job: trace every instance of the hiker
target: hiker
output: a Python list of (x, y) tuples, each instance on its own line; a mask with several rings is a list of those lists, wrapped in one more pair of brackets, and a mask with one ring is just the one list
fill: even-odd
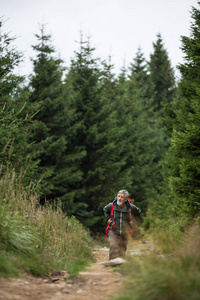
[(138, 207), (130, 203), (129, 194), (127, 190), (120, 190), (114, 200), (103, 208), (104, 214), (107, 220), (107, 226), (106, 231), (109, 241), (110, 250), (109, 253), (109, 260), (119, 257), (124, 257), (127, 247), (128, 241), (130, 237), (130, 232), (131, 230), (133, 235), (133, 230), (132, 225), (133, 227), (132, 215), (136, 216), (140, 216), (141, 211)]

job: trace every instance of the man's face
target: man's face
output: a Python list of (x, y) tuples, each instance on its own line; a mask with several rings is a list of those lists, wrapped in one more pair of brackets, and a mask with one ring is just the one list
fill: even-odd
[(117, 204), (120, 206), (124, 206), (126, 201), (125, 194), (123, 193), (119, 193), (117, 196)]

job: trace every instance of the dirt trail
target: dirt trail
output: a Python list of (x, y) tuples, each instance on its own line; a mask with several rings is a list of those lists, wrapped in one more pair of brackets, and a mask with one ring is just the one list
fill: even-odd
[[(109, 268), (99, 263), (108, 260), (108, 249), (106, 247), (99, 249), (95, 249), (95, 253), (96, 263), (92, 264), (85, 272), (80, 272), (79, 275), (72, 279), (69, 279), (66, 272), (54, 272), (50, 278), (48, 279), (37, 278), (30, 275), (26, 275), (20, 278), (4, 279), (0, 279), (0, 300), (58, 300), (106, 300), (113, 296), (113, 290), (116, 294), (123, 289), (123, 280), (122, 275), (109, 266)], [(142, 251), (146, 251), (147, 245), (140, 243), (140, 247), (138, 244), (129, 250), (129, 254), (137, 255), (141, 255)]]

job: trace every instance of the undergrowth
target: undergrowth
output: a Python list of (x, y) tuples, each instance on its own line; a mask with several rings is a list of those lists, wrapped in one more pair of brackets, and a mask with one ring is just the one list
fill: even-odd
[[(199, 218), (197, 218), (193, 225), (182, 233), (182, 237), (178, 233), (179, 239), (177, 243), (175, 236), (168, 232), (168, 241), (167, 238), (167, 231), (160, 230), (159, 237), (157, 236), (155, 240), (155, 251), (150, 254), (143, 255), (139, 257), (135, 257), (131, 256), (127, 257), (128, 262), (121, 268), (121, 272), (128, 277), (127, 283), (125, 288), (119, 296), (114, 299), (119, 300), (139, 300), (143, 299), (154, 300), (198, 300), (200, 295), (200, 250), (200, 227)], [(167, 253), (167, 249), (171, 251)]]
[(38, 195), (31, 193), (31, 187), (25, 190), (20, 183), (20, 179), (13, 171), (7, 173), (1, 177), (0, 182), (0, 275), (2, 277), (18, 276), (23, 271), (29, 272), (35, 275), (42, 276), (49, 272), (52, 269), (66, 270), (73, 276), (92, 259), (92, 242), (89, 232), (73, 217), (66, 217), (58, 204), (55, 209), (50, 205), (39, 206)]

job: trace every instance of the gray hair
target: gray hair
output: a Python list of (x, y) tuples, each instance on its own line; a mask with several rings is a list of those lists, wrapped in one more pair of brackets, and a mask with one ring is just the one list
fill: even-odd
[(121, 193), (125, 194), (125, 198), (126, 200), (129, 196), (129, 192), (128, 191), (123, 189), (124, 190), (120, 190), (118, 193), (118, 194)]

